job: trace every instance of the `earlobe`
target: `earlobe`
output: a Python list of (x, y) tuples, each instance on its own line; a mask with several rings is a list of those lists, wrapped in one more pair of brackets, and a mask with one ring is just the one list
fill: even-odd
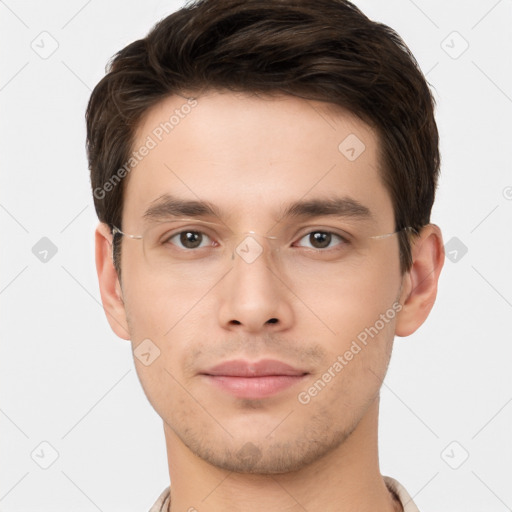
[(95, 234), (95, 250), (96, 266), (101, 297), (104, 310), (108, 321), (113, 331), (121, 338), (126, 340), (130, 339), (121, 287), (119, 281), (112, 259), (112, 235), (108, 226), (104, 223), (100, 223), (96, 229)]
[(443, 266), (445, 257), (442, 236), (439, 227), (433, 224), (429, 224), (421, 230), (420, 234), (412, 243), (412, 255), (413, 261), (410, 270), (403, 276), (402, 289), (400, 299), (402, 309), (397, 317), (395, 333), (398, 336), (408, 336), (416, 331), (424, 322), (428, 316), (435, 302), (439, 277)]

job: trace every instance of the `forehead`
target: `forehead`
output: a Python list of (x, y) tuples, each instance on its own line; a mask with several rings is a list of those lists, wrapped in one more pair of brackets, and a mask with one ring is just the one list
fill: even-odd
[(360, 119), (336, 105), (303, 99), (287, 95), (261, 96), (255, 94), (213, 91), (192, 100), (184, 96), (169, 96), (147, 112), (138, 127), (132, 149), (136, 154), (136, 164), (128, 174), (124, 198), (123, 223), (137, 224), (149, 206), (164, 193), (190, 200), (203, 200), (219, 206), (226, 216), (240, 222), (246, 219), (263, 219), (300, 198), (311, 199), (335, 195), (353, 198), (368, 207), (376, 217), (389, 220), (393, 218), (392, 204), (382, 182), (379, 167), (379, 142), (376, 133)]

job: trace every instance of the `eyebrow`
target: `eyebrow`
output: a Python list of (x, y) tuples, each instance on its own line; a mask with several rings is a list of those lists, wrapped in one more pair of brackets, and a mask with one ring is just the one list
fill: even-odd
[(170, 217), (195, 217), (208, 216), (221, 217), (221, 211), (214, 205), (208, 201), (190, 200), (185, 200), (169, 194), (164, 194), (153, 201), (144, 213), (143, 217), (146, 221), (166, 219)]
[[(366, 220), (370, 220), (374, 218), (369, 208), (351, 197), (330, 197), (296, 201), (281, 209), (278, 219), (298, 218), (303, 219), (325, 216)], [(151, 203), (143, 215), (145, 222), (164, 220), (174, 217), (210, 217), (223, 218), (223, 211), (213, 204), (207, 201), (183, 199), (169, 194), (163, 194)]]
[(323, 216), (344, 217), (357, 218), (365, 220), (371, 220), (373, 216), (369, 208), (365, 206), (358, 201), (349, 197), (330, 197), (323, 199), (314, 199), (294, 202), (287, 206), (281, 213), (281, 218), (298, 217), (303, 218), (310, 218)]

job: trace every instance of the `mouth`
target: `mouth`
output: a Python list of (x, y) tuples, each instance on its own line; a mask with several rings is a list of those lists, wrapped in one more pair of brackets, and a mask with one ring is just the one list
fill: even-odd
[(301, 382), (309, 373), (304, 370), (298, 369), (277, 360), (266, 359), (255, 362), (240, 360), (227, 361), (200, 373), (208, 383), (223, 391), (240, 398), (253, 399), (259, 399), (272, 396)]

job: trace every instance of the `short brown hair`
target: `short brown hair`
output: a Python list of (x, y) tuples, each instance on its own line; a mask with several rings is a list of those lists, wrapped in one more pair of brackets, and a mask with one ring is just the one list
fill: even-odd
[[(95, 207), (100, 221), (121, 228), (124, 182), (105, 191), (104, 184), (112, 182), (133, 151), (135, 131), (147, 110), (168, 96), (185, 92), (219, 89), (267, 94), (280, 93), (337, 104), (353, 113), (377, 131), (380, 140), (382, 178), (393, 202), (396, 230), (410, 226), (417, 231), (429, 223), (439, 172), (438, 132), (434, 117), (435, 103), (425, 78), (411, 52), (395, 31), (383, 24), (372, 21), (348, 0), (199, 0), (188, 4), (156, 24), (145, 38), (133, 42), (117, 53), (109, 63), (106, 75), (93, 90), (87, 109), (87, 149)], [(410, 240), (406, 230), (400, 233), (400, 267), (402, 272), (409, 270), (412, 263)], [(115, 254), (120, 255), (120, 247), (114, 243)], [(115, 266), (120, 276), (119, 257)]]

